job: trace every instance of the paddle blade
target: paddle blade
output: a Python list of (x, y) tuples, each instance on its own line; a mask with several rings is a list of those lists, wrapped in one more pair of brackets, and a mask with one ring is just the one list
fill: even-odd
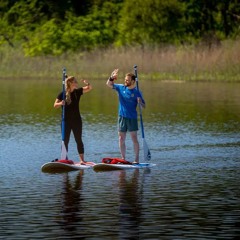
[(150, 161), (151, 159), (151, 154), (147, 144), (144, 138), (143, 139), (143, 147), (144, 157), (144, 161)]
[(67, 152), (64, 141), (62, 141), (61, 150), (61, 158), (59, 158), (63, 160), (67, 159)]

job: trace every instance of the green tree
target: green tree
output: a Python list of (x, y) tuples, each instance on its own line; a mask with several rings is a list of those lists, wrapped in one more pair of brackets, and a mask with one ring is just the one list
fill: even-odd
[(33, 31), (29, 37), (29, 40), (23, 43), (23, 48), (26, 54), (26, 55), (30, 56), (51, 55), (59, 55), (63, 53), (66, 49), (66, 48), (62, 42), (62, 34), (63, 36), (62, 24), (57, 22), (55, 19), (51, 19), (40, 26), (34, 31)]
[(218, 9), (221, 16), (219, 24), (220, 26), (219, 30), (223, 32), (225, 37), (234, 36), (239, 35), (240, 31), (240, 2), (237, 0), (222, 0), (218, 1)]
[(240, 5), (239, 1), (235, 0), (210, 0), (212, 1), (206, 0), (182, 0), (185, 2), (186, 6), (185, 16), (187, 20), (186, 31), (186, 35), (194, 36), (195, 39), (200, 39), (206, 36), (213, 35), (217, 35), (222, 38), (226, 38), (230, 35), (236, 33), (239, 29), (239, 25), (240, 21), (238, 19), (238, 15), (240, 19)]
[[(53, 34), (50, 32), (46, 33), (47, 30), (51, 31), (55, 23), (59, 25), (66, 20), (66, 12), (70, 11), (74, 13), (78, 13), (77, 9), (79, 5), (76, 0), (71, 0), (67, 1), (63, 0), (54, 1), (50, 0), (20, 0), (16, 1), (12, 0), (2, 0), (0, 4), (0, 40), (2, 43), (7, 42), (12, 46), (15, 41), (19, 41), (23, 42), (24, 48), (26, 49), (34, 43), (37, 43), (36, 38), (40, 36), (44, 33), (50, 37)], [(91, 5), (91, 1), (84, 0), (86, 1), (81, 1), (81, 6), (80, 10), (81, 14), (85, 14), (89, 12), (89, 9)], [(41, 49), (45, 49), (43, 53), (45, 52), (46, 48), (35, 47), (35, 50), (29, 52), (39, 52)], [(47, 38), (45, 36), (45, 41)], [(36, 50), (38, 48), (39, 51)]]
[(162, 43), (169, 43), (180, 42), (184, 36), (184, 17), (185, 5), (177, 0), (144, 0), (140, 1), (136, 0), (125, 0), (121, 13), (121, 17), (119, 21), (119, 34), (118, 38), (117, 45), (128, 44), (133, 44), (137, 43), (143, 45), (147, 43), (149, 44)]
[(85, 16), (76, 16), (71, 12), (65, 13), (65, 21), (60, 22), (56, 19), (52, 19), (46, 22), (33, 31), (29, 40), (24, 45), (24, 49), (27, 55), (33, 56), (40, 55), (59, 55), (65, 52), (72, 52), (90, 50), (99, 47), (105, 47), (112, 43), (117, 32), (116, 32), (118, 20), (117, 15), (119, 7), (118, 5), (107, 2), (105, 2), (101, 7), (95, 6), (92, 9), (91, 13)]
[(7, 43), (13, 47), (22, 45), (27, 55), (33, 56), (40, 55), (58, 55), (68, 51), (81, 51), (110, 46), (114, 44), (117, 46), (134, 45), (138, 44), (142, 46), (149, 45), (170, 44), (180, 44), (188, 42), (193, 43), (201, 40), (214, 38), (219, 39), (233, 38), (239, 36), (240, 30), (240, 4), (239, 0), (127, 0), (114, 0), (110, 1), (100, 0), (60, 0), (56, 1), (50, 0), (2, 0), (0, 3), (0, 44)]

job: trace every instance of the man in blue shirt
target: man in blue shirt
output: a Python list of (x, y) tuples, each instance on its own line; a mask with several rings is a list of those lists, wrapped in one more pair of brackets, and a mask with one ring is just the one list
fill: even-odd
[(125, 76), (124, 84), (117, 84), (113, 81), (117, 79), (118, 69), (115, 69), (107, 81), (107, 86), (117, 91), (119, 99), (118, 116), (118, 124), (119, 146), (122, 158), (125, 159), (126, 155), (126, 145), (125, 143), (127, 130), (128, 132), (129, 130), (131, 138), (133, 142), (135, 155), (135, 159), (133, 163), (139, 163), (139, 144), (137, 134), (138, 128), (137, 105), (140, 104), (140, 107), (145, 107), (145, 102), (141, 93), (135, 86), (135, 75), (131, 73), (127, 73)]

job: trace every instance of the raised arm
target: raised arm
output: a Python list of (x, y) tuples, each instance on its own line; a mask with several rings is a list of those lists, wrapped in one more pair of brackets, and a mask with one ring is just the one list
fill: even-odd
[(113, 87), (114, 81), (115, 80), (117, 79), (118, 71), (118, 69), (115, 69), (112, 73), (110, 77), (108, 79), (106, 83), (107, 86), (111, 88)]
[(92, 90), (92, 87), (90, 83), (86, 80), (81, 80), (86, 86), (83, 87), (83, 93), (86, 93)]

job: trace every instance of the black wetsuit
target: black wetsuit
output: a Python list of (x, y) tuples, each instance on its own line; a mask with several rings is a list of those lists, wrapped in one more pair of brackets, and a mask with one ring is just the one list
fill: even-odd
[[(81, 96), (83, 93), (83, 88), (79, 88), (74, 90), (71, 94), (71, 102), (68, 106), (67, 102), (65, 105), (65, 138), (64, 140), (66, 149), (68, 150), (68, 145), (70, 137), (71, 131), (73, 131), (74, 137), (77, 144), (78, 153), (83, 155), (84, 151), (84, 146), (82, 140), (82, 120), (79, 109), (79, 103)], [(56, 97), (61, 101), (63, 100), (63, 94), (62, 92)]]

